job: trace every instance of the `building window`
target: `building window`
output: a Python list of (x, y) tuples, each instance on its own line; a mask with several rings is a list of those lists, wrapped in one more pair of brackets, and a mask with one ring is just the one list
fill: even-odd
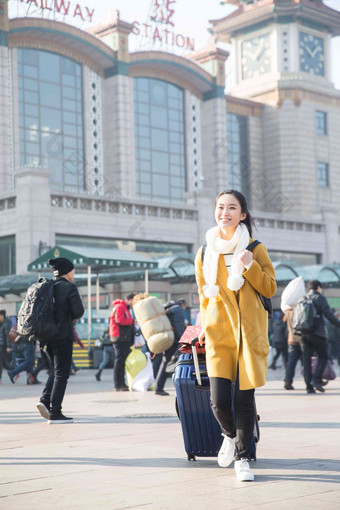
[(249, 195), (248, 149), (248, 117), (227, 112), (227, 163), (228, 187), (240, 191), (246, 195)]
[(135, 129), (135, 153), (137, 194), (139, 198), (165, 202), (180, 203), (186, 190), (185, 139), (184, 106), (184, 93), (182, 89), (167, 82), (156, 79), (146, 78), (134, 78), (134, 107)]
[(322, 111), (316, 111), (316, 130), (317, 134), (324, 135), (328, 134), (327, 133), (327, 113)]
[(53, 189), (75, 192), (83, 191), (85, 187), (85, 175), (83, 121), (82, 86), (82, 66), (70, 59), (53, 53), (31, 49), (18, 49), (18, 72), (20, 143), (20, 165), (42, 166), (50, 171), (50, 184)]
[(15, 252), (16, 248), (15, 243), (15, 236), (4, 237), (0, 238), (0, 276), (4, 276), (11, 275), (16, 273), (16, 257)]
[(318, 162), (317, 169), (318, 167), (318, 182), (319, 186), (326, 187), (330, 186), (329, 185), (329, 167), (328, 163)]

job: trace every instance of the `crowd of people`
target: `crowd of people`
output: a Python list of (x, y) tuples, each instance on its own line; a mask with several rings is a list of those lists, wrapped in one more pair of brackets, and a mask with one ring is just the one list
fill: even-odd
[[(277, 370), (277, 361), (281, 358), (285, 369), (284, 386), (285, 390), (294, 390), (293, 382), (297, 363), (301, 362), (307, 393), (312, 394), (318, 391), (324, 394), (327, 381), (323, 376), (327, 362), (336, 362), (340, 368), (340, 315), (331, 308), (326, 298), (322, 293), (322, 283), (317, 280), (311, 280), (307, 285), (307, 298), (311, 299), (316, 311), (315, 326), (311, 332), (302, 334), (297, 334), (293, 326), (293, 314), (294, 308), (289, 308), (284, 312), (279, 312), (272, 322), (270, 338), (272, 346), (275, 351), (268, 369)], [(312, 358), (317, 357), (316, 362), (313, 367)]]
[(186, 302), (183, 298), (177, 301), (169, 301), (165, 303), (164, 308), (173, 330), (175, 338), (173, 345), (167, 350), (162, 353), (155, 354), (149, 351), (147, 344), (144, 339), (140, 328), (136, 320), (132, 305), (135, 294), (132, 293), (127, 296), (126, 300), (120, 299), (113, 300), (108, 330), (104, 331), (101, 341), (103, 352), (103, 359), (95, 375), (96, 380), (100, 382), (103, 369), (112, 361), (113, 363), (113, 378), (115, 391), (128, 391), (129, 389), (125, 382), (125, 363), (130, 351), (132, 344), (135, 348), (139, 348), (144, 352), (150, 352), (152, 358), (153, 369), (155, 380), (155, 395), (166, 396), (170, 394), (164, 390), (164, 388), (167, 376), (166, 369), (169, 362), (176, 354), (178, 350), (178, 342), (184, 332), (186, 325), (184, 310), (186, 309)]

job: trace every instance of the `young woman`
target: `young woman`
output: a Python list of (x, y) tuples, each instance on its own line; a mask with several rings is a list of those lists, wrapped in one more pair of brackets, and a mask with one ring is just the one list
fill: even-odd
[[(268, 318), (258, 294), (271, 298), (276, 290), (275, 273), (267, 251), (263, 244), (257, 245), (252, 252), (245, 249), (253, 241), (252, 236), (253, 221), (248, 209), (246, 200), (243, 194), (234, 190), (226, 190), (218, 195), (215, 205), (215, 218), (217, 225), (206, 232), (207, 247), (202, 258), (202, 247), (198, 251), (195, 262), (197, 283), (199, 289), (202, 326), (200, 341), (205, 337), (207, 369), (210, 380), (212, 410), (221, 427), (224, 440), (218, 456), (218, 462), (221, 467), (228, 467), (235, 458), (235, 471), (239, 481), (254, 481), (254, 476), (249, 467), (249, 457), (254, 425), (254, 389), (265, 384), (267, 371), (267, 356), (269, 351), (268, 332)], [(235, 424), (231, 408), (231, 382), (236, 382), (235, 407), (237, 418)]]

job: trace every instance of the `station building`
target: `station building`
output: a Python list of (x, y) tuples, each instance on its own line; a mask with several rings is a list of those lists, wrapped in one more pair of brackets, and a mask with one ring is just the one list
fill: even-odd
[[(118, 11), (112, 11), (104, 23), (82, 30), (63, 22), (30, 17), (8, 19), (7, 2), (0, 2), (0, 277), (25, 274), (30, 263), (56, 245), (75, 251), (85, 248), (121, 250), (159, 259), (194, 254), (204, 240), (206, 230), (214, 224), (213, 212), (215, 196), (223, 189), (234, 188), (246, 193), (257, 227), (256, 235), (267, 247), (276, 264), (337, 268), (340, 261), (340, 94), (331, 81), (331, 38), (340, 34), (340, 13), (328, 7), (320, 0), (228, 0), (238, 8), (225, 18), (209, 21), (212, 35), (205, 47), (181, 57), (165, 51), (129, 51), (129, 35), (133, 29), (132, 24), (120, 19)], [(192, 307), (197, 307), (197, 292), (194, 283), (170, 281), (150, 281), (150, 290), (164, 297), (186, 295)], [(142, 288), (142, 282), (106, 281), (99, 290), (110, 298)], [(21, 296), (8, 292), (0, 296), (0, 307), (8, 307), (13, 315)], [(225, 90), (227, 61), (231, 76), (229, 90)], [(219, 42), (230, 43), (230, 53), (219, 47)]]

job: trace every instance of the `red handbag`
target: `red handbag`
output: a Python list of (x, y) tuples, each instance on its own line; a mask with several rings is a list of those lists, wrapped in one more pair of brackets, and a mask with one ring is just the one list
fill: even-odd
[(9, 341), (12, 343), (15, 343), (20, 337), (17, 332), (17, 327), (13, 325), (8, 334)]
[(205, 346), (197, 345), (198, 341), (198, 337), (202, 330), (202, 326), (188, 326), (179, 341), (180, 346), (179, 351), (182, 353), (192, 353), (192, 344), (196, 346), (197, 354), (205, 354)]

